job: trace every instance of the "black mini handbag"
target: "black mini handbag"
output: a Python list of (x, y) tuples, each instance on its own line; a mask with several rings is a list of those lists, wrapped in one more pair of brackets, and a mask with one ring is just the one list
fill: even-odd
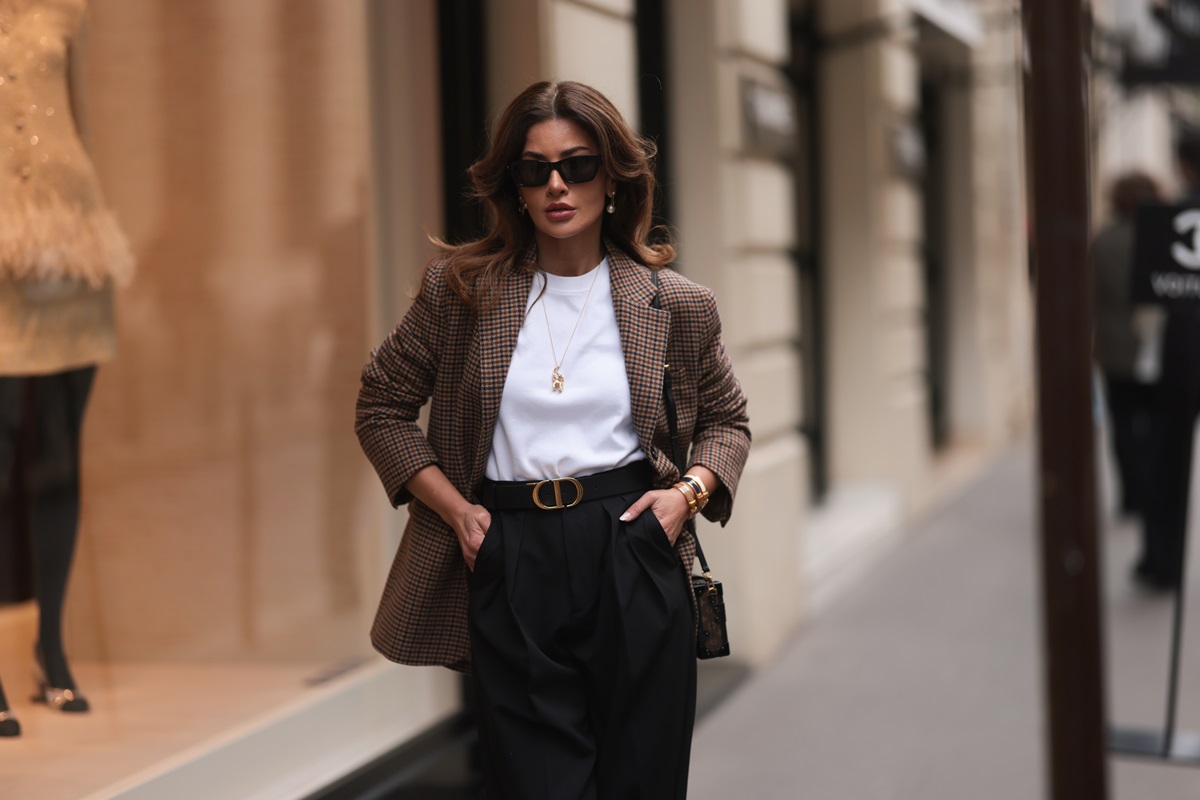
[[(694, 519), (690, 517), (685, 524), (685, 531), (690, 532), (695, 543), (697, 557), (701, 567), (701, 574), (691, 574), (691, 586), (694, 596), (697, 615), (696, 650), (698, 659), (711, 659), (730, 655), (722, 582), (713, 577), (697, 535)], [(672, 451), (672, 458), (682, 478), (686, 469), (686, 462), (681, 458), (677, 433), (678, 427), (676, 409), (669, 370), (664, 365), (663, 382), (663, 391)], [(652, 279), (657, 291), (658, 281), (658, 270), (651, 270)], [(652, 302), (652, 307), (660, 308), (657, 292)]]

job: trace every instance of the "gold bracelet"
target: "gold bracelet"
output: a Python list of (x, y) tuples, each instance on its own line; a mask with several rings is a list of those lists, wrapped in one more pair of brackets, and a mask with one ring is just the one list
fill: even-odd
[(689, 508), (689, 518), (693, 517), (700, 511), (694, 491), (691, 486), (682, 482), (675, 484), (672, 488), (677, 489), (684, 496)]
[(688, 484), (692, 489), (698, 502), (701, 503), (701, 506), (709, 500), (709, 493), (702, 491), (690, 481), (685, 480), (684, 482)]
[(699, 490), (698, 495), (703, 495), (707, 497), (709, 493), (703, 481), (698, 476), (689, 473), (683, 476), (683, 480), (690, 480), (695, 482)]
[(709, 499), (709, 493), (701, 480), (693, 475), (685, 475), (681, 480), (691, 486), (696, 497), (698, 506), (698, 510), (702, 510), (706, 506)]

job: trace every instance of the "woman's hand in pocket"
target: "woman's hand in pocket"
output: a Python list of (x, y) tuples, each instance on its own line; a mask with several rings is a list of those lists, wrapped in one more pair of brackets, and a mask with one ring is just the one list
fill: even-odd
[(478, 552), (490, 526), (491, 520), (490, 512), (481, 505), (469, 505), (464, 508), (454, 520), (453, 524), (464, 559), (469, 569), (473, 572)]
[(689, 507), (687, 501), (681, 492), (675, 489), (655, 490), (647, 492), (625, 511), (620, 518), (624, 522), (632, 521), (645, 512), (653, 513), (666, 534), (670, 545), (674, 546), (689, 516)]

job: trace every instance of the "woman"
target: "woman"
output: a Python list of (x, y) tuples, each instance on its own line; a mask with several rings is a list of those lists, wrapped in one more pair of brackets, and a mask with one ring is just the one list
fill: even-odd
[[(394, 504), (412, 501), (410, 521), (387, 583), (371, 637), (376, 648), (393, 661), (472, 669), (478, 697), (485, 780), (495, 798), (684, 798), (695, 700), (695, 647), (689, 584), (695, 543), (681, 533), (688, 518), (701, 510), (710, 520), (726, 522), (749, 447), (746, 402), (724, 349), (713, 293), (664, 268), (675, 257), (672, 245), (648, 245), (653, 197), (652, 144), (634, 133), (607, 98), (584, 84), (542, 82), (529, 87), (504, 111), (489, 151), (470, 170), (476, 192), (492, 211), (492, 229), (481, 240), (450, 248), (427, 269), (413, 307), (364, 368), (355, 429)], [(692, 454), (685, 477), (673, 465), (662, 396), (663, 369), (671, 370), (682, 452)], [(416, 424), (419, 408), (432, 399), (427, 434)]]

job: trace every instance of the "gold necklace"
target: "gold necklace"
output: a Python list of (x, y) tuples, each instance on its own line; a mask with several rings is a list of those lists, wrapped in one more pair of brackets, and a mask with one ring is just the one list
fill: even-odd
[[(548, 337), (555, 363), (552, 373), (552, 392), (563, 393), (565, 378), (561, 372), (561, 368), (573, 339), (585, 312), (600, 271), (599, 266), (595, 270), (595, 274), (586, 296), (578, 318), (564, 349), (563, 357), (559, 359), (556, 353), (544, 295), (541, 302), (547, 327)], [(548, 277), (543, 279), (548, 283)], [(544, 287), (543, 292), (548, 290)]]

